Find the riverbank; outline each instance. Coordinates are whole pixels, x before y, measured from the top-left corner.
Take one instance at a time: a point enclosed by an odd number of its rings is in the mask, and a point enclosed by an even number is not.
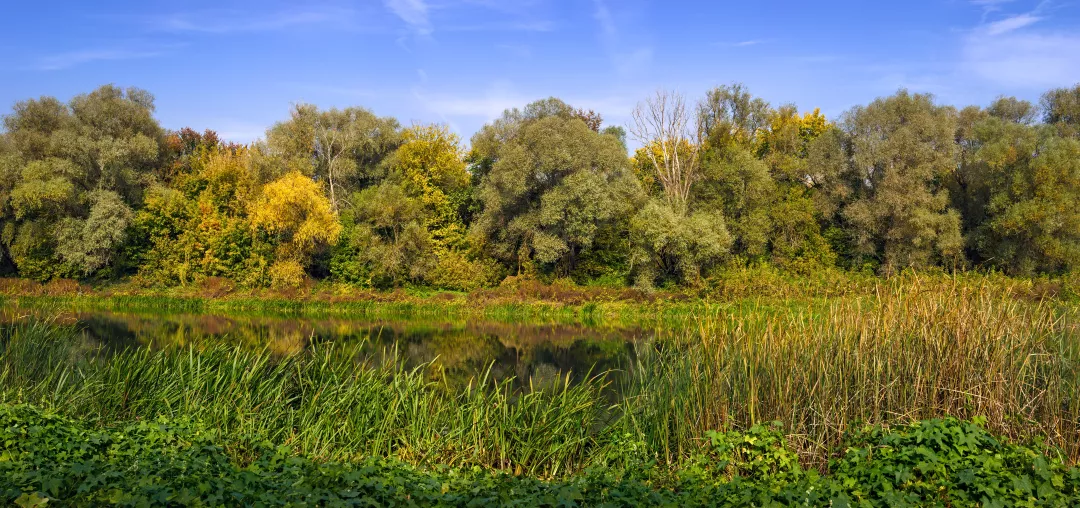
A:
[[[148,288],[126,283],[85,284],[70,280],[56,280],[44,283],[21,279],[0,279],[0,298],[36,306],[50,305],[91,310],[180,311],[190,312],[328,316],[479,316],[495,319],[551,319],[569,322],[602,319],[636,322],[642,317],[662,319],[699,313],[709,306],[750,301],[783,305],[795,301],[827,301],[842,298],[873,298],[902,289],[918,292],[949,292],[958,288],[1027,301],[1080,302],[1080,276],[1027,278],[1014,278],[994,273],[962,272],[958,274],[905,272],[888,278],[834,269],[824,269],[808,274],[783,271],[766,264],[750,267],[730,269],[692,289],[644,291],[623,287],[580,286],[566,280],[545,281],[509,278],[499,286],[466,293],[417,288],[379,291],[332,283],[312,284],[294,291],[240,288],[225,279],[209,278],[194,286],[166,288]]]

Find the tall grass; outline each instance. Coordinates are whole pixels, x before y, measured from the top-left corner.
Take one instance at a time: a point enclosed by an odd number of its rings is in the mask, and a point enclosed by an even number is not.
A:
[[[635,360],[616,388],[623,398],[613,408],[602,375],[574,385],[566,378],[555,384],[515,391],[511,380],[496,382],[484,375],[462,390],[434,381],[428,366],[406,370],[400,361],[372,362],[359,352],[362,344],[317,344],[305,351],[283,357],[268,349],[254,350],[217,344],[157,350],[146,348],[111,353],[83,346],[71,329],[25,320],[0,331],[0,402],[31,402],[104,424],[160,416],[197,418],[233,437],[236,455],[243,456],[251,439],[268,439],[320,459],[346,459],[361,455],[395,456],[419,464],[477,465],[543,476],[558,476],[601,463],[632,448],[665,465],[676,466],[701,449],[706,430],[745,429],[759,422],[781,421],[804,465],[822,467],[853,423],[897,424],[943,416],[985,417],[990,430],[1017,439],[1045,438],[1047,447],[1060,449],[1070,464],[1080,460],[1080,327],[1075,306],[1052,300],[1028,300],[992,284],[911,281],[879,286],[874,294],[830,299],[763,300],[704,307],[693,315],[691,327],[638,346]]]
[[[1021,301],[993,288],[962,285],[925,287],[916,283],[880,289],[876,297],[845,299],[780,307],[761,303],[711,311],[696,318],[697,327],[678,338],[644,347],[623,391],[625,417],[618,423],[642,438],[661,460],[674,461],[698,446],[707,428],[745,428],[756,422],[781,421],[805,462],[823,467],[828,449],[839,444],[846,429],[855,422],[891,424],[949,415],[965,418],[984,416],[992,430],[1020,440],[1044,436],[1048,445],[1060,447],[1074,463],[1080,456],[1080,334],[1075,307]]]
[[[453,391],[427,380],[421,368],[406,370],[398,363],[368,363],[359,355],[361,345],[321,345],[307,352],[282,359],[268,350],[253,351],[223,345],[157,350],[146,348],[112,354],[78,346],[69,329],[33,322],[6,327],[0,340],[0,402],[30,402],[103,424],[164,416],[197,419],[234,438],[242,457],[245,445],[263,439],[293,447],[297,452],[322,459],[347,459],[365,455],[394,456],[417,463],[460,465],[475,464],[549,477],[582,468],[593,445],[593,432],[604,409],[598,380],[571,386],[569,379],[521,394],[511,389],[511,381],[491,382],[485,375],[465,390]]]

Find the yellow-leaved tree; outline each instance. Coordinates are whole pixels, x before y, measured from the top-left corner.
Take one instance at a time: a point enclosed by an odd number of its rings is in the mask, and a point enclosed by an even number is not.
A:
[[[425,224],[432,234],[433,239],[439,247],[444,248],[460,241],[464,237],[465,227],[458,215],[458,208],[470,183],[470,177],[465,164],[459,138],[442,125],[415,125],[403,131],[403,144],[395,151],[393,166],[402,174],[404,187],[409,194],[418,198],[430,214]]]
[[[270,235],[277,246],[275,260],[270,270],[272,282],[276,287],[299,287],[303,281],[306,266],[317,251],[337,241],[342,229],[337,216],[332,210],[331,204],[318,184],[298,171],[293,171],[264,186],[260,196],[252,202],[250,214],[252,225]]]

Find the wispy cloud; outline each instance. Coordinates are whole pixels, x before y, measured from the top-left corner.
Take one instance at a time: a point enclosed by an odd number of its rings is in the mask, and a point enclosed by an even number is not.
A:
[[[1002,10],[1003,6],[1014,1],[1015,0],[968,0],[971,4],[982,8],[983,14],[983,22],[992,13]]]
[[[143,59],[157,57],[165,54],[167,50],[156,50],[104,49],[86,49],[47,55],[40,58],[32,68],[45,71],[61,70],[84,64],[103,61],[117,61]]]
[[[1014,15],[989,23],[983,23],[969,32],[963,41],[962,50],[964,68],[989,81],[1006,86],[1025,88],[1033,88],[1068,85],[1080,80],[1080,35],[1075,32],[1063,32],[1038,26],[1047,17],[1043,15],[1050,3],[1043,0],[1032,12]],[[985,7],[998,7],[1005,2],[986,0]]]
[[[997,10],[1001,9],[1003,5],[1013,2],[1015,0],[970,0],[971,4],[981,7],[985,9],[993,10]]]
[[[1029,26],[1041,20],[1043,18],[1029,14],[1022,14],[1003,19],[992,23],[988,24],[985,30],[988,35],[993,36],[1004,34]]]
[[[749,39],[735,42],[724,42],[716,43],[713,45],[721,47],[742,48],[767,44],[774,42],[774,39]]]
[[[440,27],[440,31],[451,32],[548,32],[553,31],[555,27],[554,23],[544,20],[539,20],[535,21],[517,21],[495,22],[479,24],[457,25],[452,25]]]
[[[429,9],[427,4],[422,0],[384,0],[384,5],[392,12],[409,26],[411,30],[420,35],[430,35],[433,30],[429,17]]]
[[[595,8],[594,17],[599,24],[602,37],[613,40],[618,37],[618,31],[611,14],[604,0],[594,0]]]
[[[348,9],[325,5],[315,5],[300,9],[292,9],[262,14],[235,10],[186,12],[146,18],[145,22],[152,29],[159,31],[219,34],[267,32],[320,24],[343,23],[355,17],[355,11]]]
[[[472,117],[481,119],[485,121],[494,119],[500,116],[505,110],[523,106],[536,98],[523,95],[515,91],[513,85],[507,82],[500,81],[495,83],[485,92],[479,95],[467,96],[440,94],[430,94],[419,88],[413,89],[413,95],[416,100],[445,121],[450,121],[452,117]]]
[[[653,57],[653,51],[651,47],[644,46],[634,49],[627,49],[621,38],[618,26],[612,14],[604,0],[593,0],[594,6],[593,16],[599,26],[599,37],[616,71],[621,75],[629,75],[647,67],[651,64]]]

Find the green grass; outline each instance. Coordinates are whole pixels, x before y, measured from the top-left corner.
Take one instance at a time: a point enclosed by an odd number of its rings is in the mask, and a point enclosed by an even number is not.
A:
[[[265,438],[321,459],[345,459],[363,455],[392,456],[422,464],[477,464],[492,468],[517,469],[536,475],[551,476],[582,468],[595,441],[592,432],[604,412],[601,380],[571,385],[568,380],[521,394],[513,392],[510,379],[497,383],[481,377],[472,386],[456,391],[428,380],[423,367],[407,371],[397,362],[367,363],[361,353],[363,344],[315,346],[305,353],[282,358],[268,350],[249,350],[239,346],[212,345],[198,350],[193,346],[160,350],[146,348],[112,354],[81,348],[68,330],[35,322],[5,329],[0,361],[0,402],[32,402],[46,408],[56,408],[101,425],[159,416],[196,418],[233,436],[249,436],[253,443]]]

